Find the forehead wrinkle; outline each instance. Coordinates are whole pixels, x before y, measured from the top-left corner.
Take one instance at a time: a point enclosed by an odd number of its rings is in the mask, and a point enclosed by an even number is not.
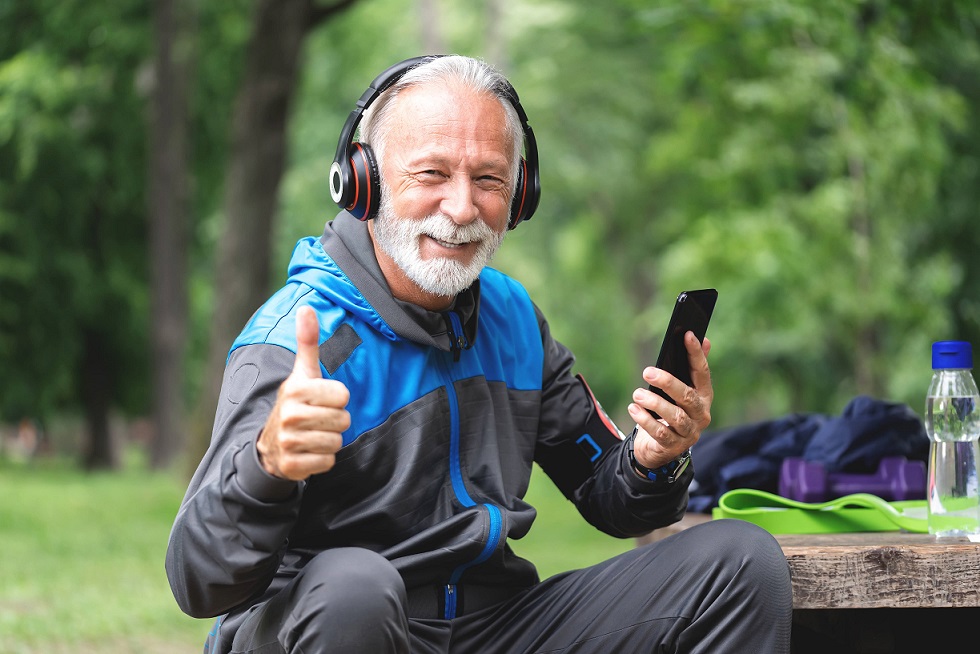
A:
[[[406,157],[406,161],[417,162],[427,158],[442,157],[441,163],[452,163],[450,153],[459,152],[461,156],[471,156],[474,149],[484,156],[475,166],[479,169],[510,169],[511,144],[505,136],[506,115],[495,97],[456,89],[437,89],[417,87],[403,92],[396,100],[398,109],[393,120],[401,128],[394,131],[393,145],[396,140],[404,148],[403,153],[417,152]],[[478,114],[474,117],[472,105],[477,105]],[[491,145],[493,152],[485,152],[487,143]]]

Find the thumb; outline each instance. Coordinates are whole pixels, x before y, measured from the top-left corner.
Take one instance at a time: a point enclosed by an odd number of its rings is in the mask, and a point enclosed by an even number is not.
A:
[[[308,378],[322,378],[319,362],[319,325],[317,316],[314,310],[308,306],[302,306],[297,310],[296,319],[296,337],[297,341],[296,356],[293,370],[293,374]]]

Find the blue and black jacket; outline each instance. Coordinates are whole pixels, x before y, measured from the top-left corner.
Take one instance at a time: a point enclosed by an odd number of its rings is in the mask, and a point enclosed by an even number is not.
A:
[[[376,261],[366,224],[342,212],[318,239],[301,239],[292,255],[287,283],[257,311],[230,350],[210,446],[191,482],[171,534],[166,567],[177,602],[190,616],[209,617],[231,612],[222,624],[222,641],[228,642],[242,610],[281,589],[310,558],[327,548],[359,546],[381,553],[401,572],[407,588],[445,588],[444,616],[452,618],[457,588],[522,588],[539,582],[535,566],[512,551],[508,542],[529,532],[536,512],[524,499],[536,461],[590,524],[616,537],[634,537],[679,520],[686,507],[690,472],[668,489],[656,491],[628,468],[621,432],[609,421],[582,378],[573,373],[574,356],[551,336],[546,320],[517,282],[490,268],[444,312],[431,312],[393,298]],[[321,372],[349,387],[351,423],[333,469],[299,483],[271,477],[259,465],[255,445],[281,384],[294,366],[296,309],[304,304],[313,307],[319,316]]]

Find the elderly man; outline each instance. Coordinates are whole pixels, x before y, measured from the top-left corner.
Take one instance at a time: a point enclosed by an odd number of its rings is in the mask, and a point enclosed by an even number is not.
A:
[[[540,580],[533,564],[515,555],[507,542],[528,533],[536,511],[523,500],[536,461],[590,524],[611,535],[631,538],[681,518],[693,472],[688,452],[710,420],[709,342],[685,335],[694,386],[648,366],[627,410],[637,426],[627,438],[610,422],[581,376],[572,373],[573,355],[552,337],[544,317],[518,283],[487,266],[507,231],[532,215],[539,197],[535,138],[516,94],[504,77],[482,62],[457,55],[404,61],[376,78],[345,125],[331,173],[332,196],[343,209],[319,239],[301,239],[293,253],[287,283],[258,310],[230,350],[210,448],[191,482],[171,534],[166,570],[180,608],[195,617],[219,617],[206,645],[209,652],[447,652],[512,654],[526,652],[788,652],[792,599],[788,569],[778,545],[768,533],[741,521],[713,521],[588,568]],[[646,383],[664,390],[676,406],[647,389]]]

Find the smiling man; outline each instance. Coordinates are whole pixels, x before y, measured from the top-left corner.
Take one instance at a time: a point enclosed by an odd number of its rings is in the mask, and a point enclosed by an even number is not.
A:
[[[688,452],[709,422],[713,394],[707,358],[711,343],[685,337],[694,386],[647,366],[627,408],[636,425],[628,438],[609,421],[581,376],[573,374],[574,355],[552,337],[547,322],[520,284],[488,266],[506,233],[534,214],[539,194],[536,141],[515,91],[499,73],[474,58],[446,56],[403,61],[376,78],[344,126],[331,174],[331,193],[342,209],[319,238],[304,238],[295,247],[286,284],[259,309],[230,349],[210,447],[190,484],[172,530],[167,558],[169,580],[180,607],[194,617],[217,617],[206,652],[490,653],[575,652],[789,652],[791,593],[788,566],[773,536],[747,522],[716,520],[587,568],[540,580],[533,563],[515,555],[508,541],[527,535],[536,513],[524,500],[534,463],[538,463],[589,523],[614,537],[634,537],[681,519],[694,469]],[[676,405],[647,390],[647,383],[663,389]]]

